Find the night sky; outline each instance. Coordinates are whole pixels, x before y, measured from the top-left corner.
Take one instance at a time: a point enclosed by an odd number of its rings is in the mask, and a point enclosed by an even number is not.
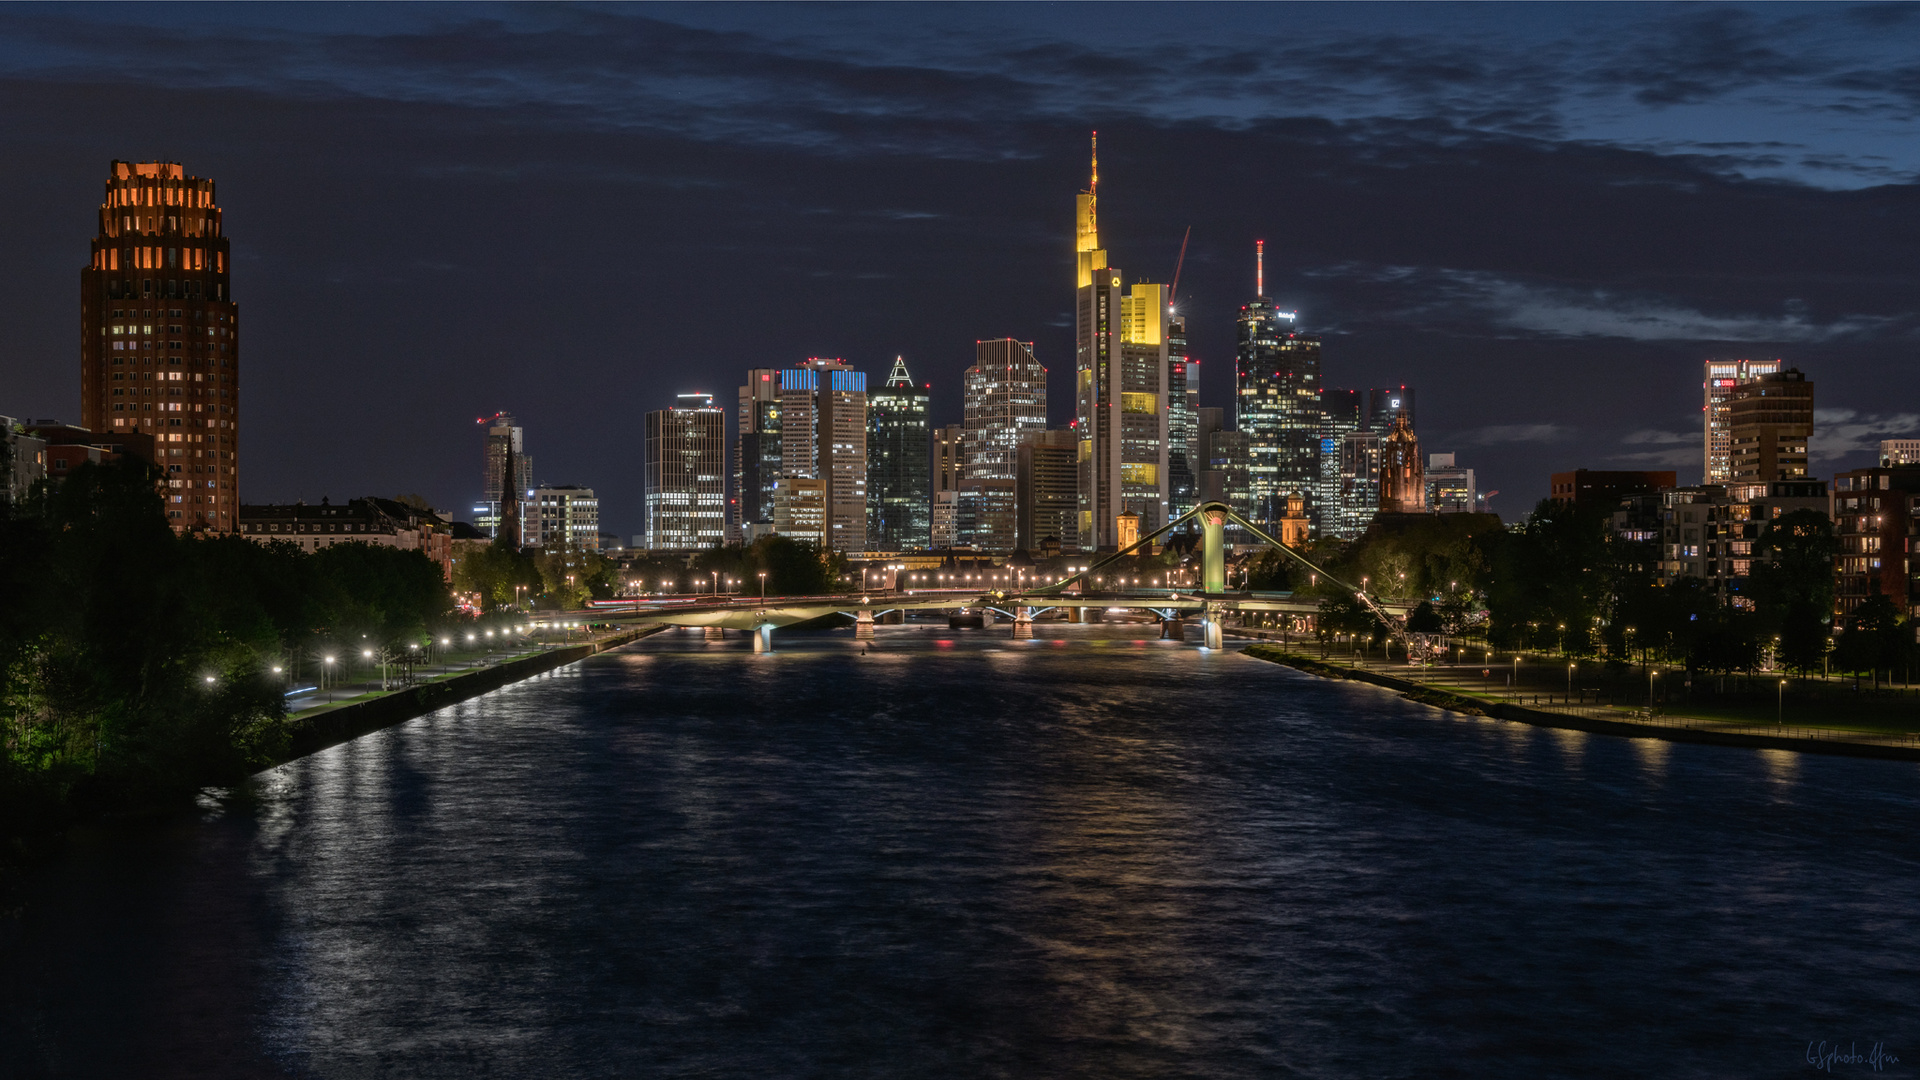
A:
[[[506,408],[524,421],[539,481],[596,487],[608,532],[641,529],[641,413],[703,390],[730,404],[744,369],[831,354],[881,377],[896,353],[934,390],[937,422],[959,421],[961,377],[978,338],[1030,339],[1052,372],[1053,418],[1070,419],[1073,194],[1085,184],[1088,130],[1100,130],[1103,241],[1129,278],[1170,279],[1184,230],[1193,230],[1180,290],[1208,406],[1230,404],[1235,310],[1253,291],[1253,240],[1267,240],[1267,290],[1322,336],[1328,387],[1415,386],[1423,450],[1457,452],[1509,519],[1531,507],[1556,469],[1670,467],[1698,481],[1701,359],[1779,355],[1818,383],[1817,475],[1869,463],[1874,441],[1919,430],[1920,6],[1105,6],[877,7],[58,6],[0,8],[5,259],[0,262],[0,414],[78,421],[78,284],[110,159],[170,159],[219,183],[243,325],[243,501],[418,492],[463,516],[480,487],[480,416]]]

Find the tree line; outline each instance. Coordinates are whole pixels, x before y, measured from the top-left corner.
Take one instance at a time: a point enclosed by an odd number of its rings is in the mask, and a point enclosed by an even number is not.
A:
[[[236,536],[178,536],[169,528],[152,467],[136,459],[81,466],[56,487],[42,483],[23,500],[0,511],[0,719],[0,819],[11,839],[43,831],[76,811],[128,808],[180,800],[205,785],[231,783],[284,755],[289,736],[282,669],[342,644],[423,642],[455,620],[441,569],[422,553],[348,542],[308,553],[287,542],[262,544]]]

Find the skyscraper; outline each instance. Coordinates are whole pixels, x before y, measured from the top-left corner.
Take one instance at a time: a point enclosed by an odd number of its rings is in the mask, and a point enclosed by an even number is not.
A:
[[[818,499],[821,543],[836,550],[856,553],[866,551],[867,411],[865,374],[851,369],[841,359],[809,358],[802,367],[780,371],[781,455],[782,482],[775,489],[775,522],[779,529],[783,491],[807,504],[806,514],[788,513],[790,520],[811,522],[814,518],[813,503]],[[811,487],[796,481],[818,481],[818,496]]]
[[[1200,366],[1198,361],[1189,356],[1185,316],[1171,315],[1168,324],[1168,391],[1167,395],[1168,485],[1170,512],[1176,517],[1195,506],[1198,494],[1198,474],[1204,467],[1198,448],[1196,408],[1198,404]]]
[[[1410,428],[1417,432],[1417,417],[1415,411],[1415,394],[1413,389],[1403,385],[1398,387],[1374,388],[1366,391],[1366,411],[1362,420],[1362,426],[1385,438],[1391,431],[1397,418],[1404,413]]]
[[[165,473],[165,513],[176,531],[234,532],[238,523],[238,400],[237,307],[231,295],[229,246],[212,179],[188,176],[179,163],[111,161],[89,264],[82,272],[81,426],[101,432],[136,430],[154,439],[156,463]]]
[[[519,522],[519,504],[533,488],[531,458],[525,451],[523,429],[511,414],[502,411],[476,422],[484,427],[483,466],[483,498],[473,509],[476,527],[490,537],[497,537],[506,518],[512,517]],[[517,545],[527,542],[525,535],[512,535],[509,540]]]
[[[782,460],[779,371],[770,368],[748,370],[746,383],[738,391],[732,524],[735,537],[747,543],[773,528],[774,516],[773,492],[781,473]]]
[[[727,536],[725,411],[712,403],[712,394],[679,394],[676,406],[645,414],[645,546],[649,549],[685,549],[709,547],[725,542]]]
[[[1047,371],[1035,358],[1032,344],[1005,338],[976,342],[976,363],[964,375],[964,424],[963,477],[969,479],[1013,479],[1017,450],[1021,437],[1030,432],[1047,430]]]
[[[1784,365],[1780,359],[1758,361],[1742,359],[1704,362],[1705,377],[1703,382],[1704,454],[1702,483],[1723,485],[1732,479],[1730,443],[1731,435],[1728,411],[1736,387],[1759,377],[1781,371]]]
[[[1097,142],[1089,188],[1077,197],[1076,426],[1080,439],[1079,512],[1080,544],[1083,552],[1117,545],[1119,514],[1137,513],[1143,535],[1169,521],[1167,420],[1168,366],[1168,313],[1165,286],[1140,282],[1123,291],[1124,272],[1108,264],[1107,251],[1100,247],[1097,214]]]
[[[931,518],[932,498],[929,419],[930,399],[928,388],[914,384],[902,357],[897,358],[884,386],[868,394],[868,539],[870,548],[885,551],[924,549],[931,546]]]
[[[933,491],[937,493],[957,490],[958,484],[964,474],[964,448],[965,444],[964,427],[960,425],[948,425],[935,429],[933,436],[933,456],[932,469]]]
[[[1078,552],[1077,513],[1077,438],[1072,430],[1050,430],[1024,435],[1017,454],[1015,493],[1015,547],[1038,556],[1045,540],[1052,538],[1060,547],[1060,553],[1073,554]]]
[[[1249,467],[1251,518],[1256,524],[1273,524],[1283,515],[1286,495],[1297,494],[1311,498],[1317,480],[1321,397],[1321,342],[1318,338],[1295,331],[1296,313],[1281,310],[1264,296],[1263,243],[1257,249],[1256,297],[1240,309],[1236,372],[1237,429],[1248,438],[1252,457]]]

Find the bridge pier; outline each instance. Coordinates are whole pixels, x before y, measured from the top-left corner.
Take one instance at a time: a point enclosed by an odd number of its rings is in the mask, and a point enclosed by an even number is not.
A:
[[[1013,636],[1014,640],[1023,640],[1032,639],[1034,635],[1032,609],[1028,606],[1020,606],[1015,609]]]
[[[871,640],[874,636],[874,617],[871,609],[859,609],[856,614],[856,621],[855,634],[856,640]]]
[[[1184,621],[1178,617],[1161,620],[1161,640],[1184,641]]]
[[[1212,594],[1225,592],[1224,527],[1227,519],[1224,511],[1208,509],[1201,512],[1203,528],[1203,582],[1205,591]]]
[[[769,654],[773,652],[771,637],[772,625],[762,624],[752,630],[753,640],[753,650],[755,654]]]
[[[709,641],[720,641],[724,640],[724,629],[716,626],[709,626],[704,628],[704,640]]]

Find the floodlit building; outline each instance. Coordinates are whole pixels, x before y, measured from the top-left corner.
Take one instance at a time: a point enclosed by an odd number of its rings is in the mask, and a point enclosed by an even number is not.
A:
[[[1732,481],[1730,403],[1738,386],[1763,376],[1780,372],[1785,365],[1779,360],[1709,360],[1704,363],[1705,377],[1703,383],[1704,461],[1703,484],[1723,484]]]
[[[914,384],[902,357],[897,358],[884,386],[868,394],[868,544],[874,550],[899,552],[930,547],[932,491],[930,471],[929,388]]]
[[[81,427],[101,433],[136,431],[152,438],[167,479],[162,493],[168,522],[176,531],[235,532],[238,524],[239,373],[237,311],[231,291],[230,252],[212,179],[188,175],[178,163],[111,161],[98,226],[81,282]]]
[[[1169,520],[1167,396],[1169,390],[1168,313],[1165,287],[1144,282],[1126,286],[1122,270],[1110,265],[1097,230],[1097,146],[1090,185],[1077,200],[1076,355],[1075,359],[1076,431],[1080,439],[1078,491],[1080,547],[1084,551],[1116,547],[1118,514],[1138,513],[1142,530],[1154,531]]]
[[[1421,513],[1426,510],[1424,468],[1420,455],[1418,440],[1412,429],[1409,418],[1402,413],[1395,421],[1381,448],[1380,481],[1380,510],[1384,513]]]
[[[726,542],[729,520],[726,492],[726,465],[725,410],[714,405],[710,393],[680,394],[676,406],[646,413],[644,454],[645,546],[648,550],[706,548]]]

